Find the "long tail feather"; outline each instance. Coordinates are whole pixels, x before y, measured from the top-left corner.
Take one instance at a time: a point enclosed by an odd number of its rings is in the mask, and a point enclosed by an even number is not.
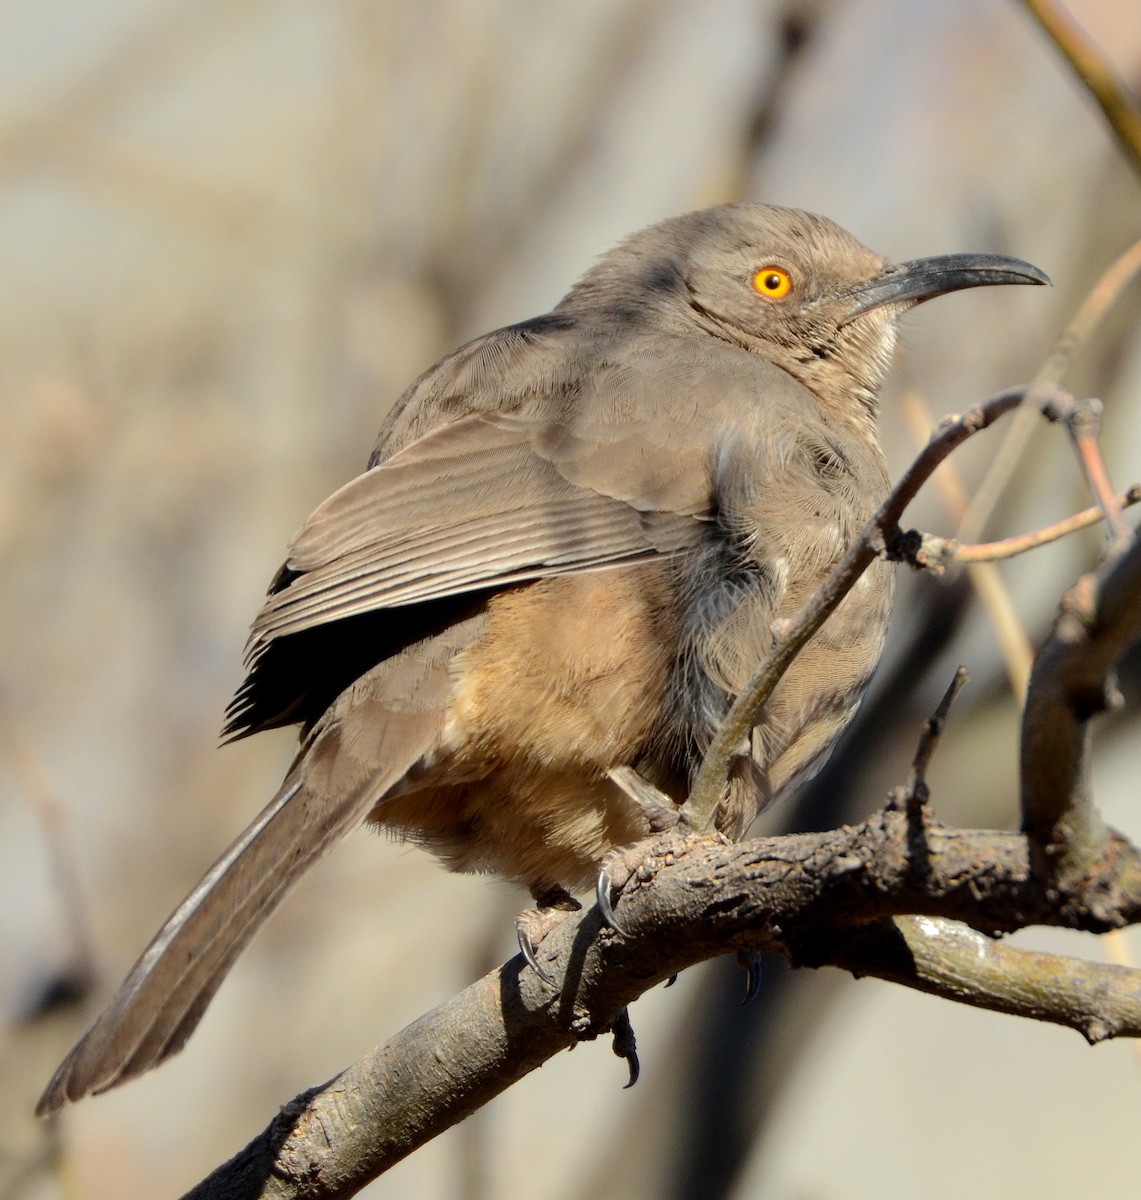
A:
[[[306,754],[289,775],[278,794],[205,875],[150,943],[110,1004],[57,1070],[36,1107],[41,1116],[88,1094],[100,1092],[145,1072],[179,1050],[192,1032],[235,959],[298,878],[339,839],[361,821],[393,779],[393,772],[380,773],[337,796],[316,793],[309,783]]]

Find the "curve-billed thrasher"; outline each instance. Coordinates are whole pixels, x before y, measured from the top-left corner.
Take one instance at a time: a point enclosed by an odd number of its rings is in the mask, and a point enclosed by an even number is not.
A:
[[[898,314],[939,293],[986,284],[1049,282],[1034,266],[997,255],[956,255],[890,265],[829,220],[802,212],[745,203],[691,213],[647,228],[604,256],[550,313],[477,339],[432,367],[403,394],[385,423],[367,471],[322,503],[297,536],[252,629],[247,677],[230,708],[226,732],[234,736],[300,722],[303,745],[277,796],[204,877],[147,948],[112,1003],[57,1071],[39,1104],[42,1113],[140,1074],[182,1047],[239,952],[300,873],[364,818],[427,847],[454,870],[494,872],[528,886],[541,905],[589,884],[606,852],[646,835],[645,816],[608,778],[610,768],[630,764],[678,802],[726,708],[770,643],[773,620],[799,610],[870,516],[889,485],[876,435],[876,393],[891,359]],[[738,837],[760,809],[816,768],[855,710],[882,648],[892,595],[891,566],[875,563],[788,671],[753,733],[751,775],[734,780],[719,813],[719,828]]]

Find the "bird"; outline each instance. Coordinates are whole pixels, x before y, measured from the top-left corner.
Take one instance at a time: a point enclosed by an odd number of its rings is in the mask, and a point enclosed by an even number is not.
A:
[[[249,634],[245,679],[227,710],[226,738],[298,723],[301,745],[278,793],[203,877],[146,948],[117,994],[57,1070],[37,1106],[41,1115],[142,1074],[182,1048],[236,958],[291,885],[338,840],[364,821],[430,850],[452,871],[493,873],[527,887],[541,912],[574,906],[608,853],[647,837],[647,815],[614,780],[615,769],[630,768],[679,806],[721,719],[772,641],[774,623],[802,608],[867,521],[890,485],[877,434],[877,393],[892,360],[899,315],[935,295],[986,285],[1050,283],[1039,268],[1002,254],[951,254],[892,264],[825,216],[741,201],[687,213],[641,230],[604,254],[550,312],[474,339],[426,370],[391,407],[365,471],[321,503],[294,538]],[[719,831],[738,839],[756,814],[817,769],[858,706],[884,645],[894,586],[891,564],[877,560],[798,657],[763,709],[716,814]]]

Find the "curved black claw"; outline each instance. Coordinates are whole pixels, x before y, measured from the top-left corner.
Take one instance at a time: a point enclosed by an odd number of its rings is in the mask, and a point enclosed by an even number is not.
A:
[[[677,981],[678,977],[679,977],[677,973],[673,973],[664,984],[664,988],[669,988],[673,986]]]
[[[759,952],[753,951],[738,951],[737,957],[739,965],[746,971],[747,975],[745,993],[739,1005],[744,1006],[750,1003],[759,994],[761,985],[761,970],[762,958]]]
[[[617,921],[610,901],[611,879],[607,866],[601,865],[596,881],[596,899],[601,914],[606,923],[616,932],[624,938],[630,938],[628,934]]]
[[[615,1020],[612,1029],[614,1054],[626,1060],[629,1070],[629,1080],[623,1090],[633,1087],[637,1082],[640,1075],[640,1065],[637,1053],[636,1040],[627,1009],[623,1009]]]
[[[554,980],[540,965],[535,954],[535,948],[527,931],[521,924],[517,924],[516,929],[519,949],[528,966],[546,983],[553,984]]]

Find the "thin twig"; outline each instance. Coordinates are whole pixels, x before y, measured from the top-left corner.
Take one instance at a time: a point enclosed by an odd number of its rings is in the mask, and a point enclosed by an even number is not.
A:
[[[959,547],[948,539],[945,561],[967,564],[991,562],[1007,559],[1037,548],[1094,525],[1106,519],[1102,507],[1094,506],[1036,531],[991,542]],[[1134,484],[1114,498],[1116,503],[1123,510],[1141,501],[1141,484]]]
[[[957,531],[956,539],[963,544],[979,541],[984,527],[1015,471],[1036,425],[1034,417],[1042,398],[1058,385],[1074,356],[1087,341],[1095,327],[1141,268],[1141,239],[1127,249],[1106,271],[1085,298],[1071,322],[1062,333],[1025,394],[1025,412],[1017,413],[986,475],[979,486]]]
[[[1111,540],[1123,545],[1131,539],[1132,534],[1122,515],[1121,507],[1113,491],[1099,442],[1102,408],[1100,401],[1090,400],[1076,402],[1072,412],[1068,414],[1065,422],[1089,486],[1109,528]]]
[[[1056,47],[1097,102],[1135,170],[1141,173],[1141,114],[1105,56],[1067,12],[1053,0],[1023,0],[1025,6]]]
[[[914,797],[926,792],[926,772],[935,749],[943,731],[950,708],[958,694],[971,678],[965,666],[960,665],[938,706],[927,722],[921,735],[913,761],[908,786],[909,793]]]

